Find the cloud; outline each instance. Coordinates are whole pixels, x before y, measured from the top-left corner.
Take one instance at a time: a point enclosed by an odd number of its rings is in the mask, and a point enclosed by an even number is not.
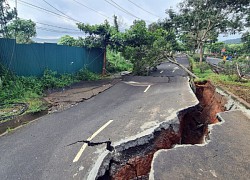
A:
[[[84,23],[94,24],[98,24],[103,23],[106,18],[101,15],[100,14],[110,17],[109,21],[113,23],[112,18],[114,14],[118,16],[126,27],[130,26],[136,18],[132,16],[135,16],[148,22],[153,22],[158,20],[158,18],[142,10],[131,3],[127,0],[112,0],[120,6],[130,13],[123,12],[117,8],[114,7],[108,3],[104,0],[76,0],[84,5],[77,4],[74,0],[63,0],[53,1],[45,0],[68,16]],[[20,1],[18,1],[18,13],[19,17],[26,19],[30,19],[36,22],[44,23],[56,26],[67,28],[77,29],[76,22],[62,17],[64,15],[57,11],[47,4],[41,0],[21,0],[30,3],[61,15],[60,16],[26,5]],[[144,9],[151,12],[153,14],[155,14],[161,18],[166,18],[165,10],[171,7],[175,7],[181,0],[158,0],[154,1],[150,0],[136,0],[135,3],[139,5]],[[68,30],[64,30],[57,28],[40,25],[36,25],[43,28],[43,30],[37,28],[37,36],[41,38],[45,38],[52,37],[57,38],[62,36],[68,33],[63,32],[71,32],[67,34],[77,37],[83,34],[78,32],[75,33]],[[9,0],[11,7],[14,7],[14,0]],[[89,9],[87,7],[94,9],[96,12]],[[52,29],[59,32],[54,32],[50,29]],[[88,6],[84,7],[83,5]],[[98,12],[101,14],[96,13]]]

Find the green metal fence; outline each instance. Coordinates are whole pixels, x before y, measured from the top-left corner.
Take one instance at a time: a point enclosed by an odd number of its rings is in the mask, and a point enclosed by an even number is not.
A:
[[[12,39],[8,39],[0,38],[0,63],[1,63],[17,75],[22,76],[41,76],[46,68],[56,71],[60,74],[67,73],[73,73],[77,72],[81,68],[85,67],[91,71],[97,73],[101,73],[102,69],[103,61],[103,50],[98,48],[90,48],[92,49],[84,48],[67,46],[48,43],[41,44],[37,43],[27,44],[16,44],[16,41]]]

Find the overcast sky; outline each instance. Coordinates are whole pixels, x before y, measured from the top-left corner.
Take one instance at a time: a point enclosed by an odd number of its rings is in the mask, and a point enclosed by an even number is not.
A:
[[[18,12],[18,16],[25,19],[30,19],[37,23],[37,38],[56,39],[66,34],[76,37],[84,35],[76,28],[76,23],[80,22],[92,24],[98,24],[102,23],[106,19],[111,22],[113,22],[113,14],[117,15],[119,20],[124,28],[128,28],[137,17],[144,20],[148,23],[150,23],[166,17],[165,10],[171,7],[176,9],[176,5],[182,0],[53,0],[17,0],[18,4],[17,6]],[[239,35],[226,37],[220,36],[219,40],[230,39],[237,37],[241,37]],[[122,11],[108,3],[114,2],[122,8]],[[15,0],[7,0],[13,8],[15,4]],[[38,8],[42,8],[51,12],[47,12]],[[132,4],[130,1],[134,2],[136,4]],[[56,26],[60,27],[62,28],[51,27]],[[46,1],[50,4],[48,4],[44,1]],[[138,4],[140,8],[136,6]],[[57,14],[50,13],[52,12],[56,13]],[[50,6],[51,4],[54,8]],[[122,12],[125,10],[127,12]]]

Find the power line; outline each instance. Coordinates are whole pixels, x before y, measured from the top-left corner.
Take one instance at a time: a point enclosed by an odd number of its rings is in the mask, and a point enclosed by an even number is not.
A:
[[[24,1],[22,0],[18,0],[18,2],[24,5],[35,8],[39,10],[45,11],[51,14],[56,15],[69,20],[76,22],[77,21],[70,19],[72,18],[68,18],[68,17],[52,11],[46,9],[35,5]]]
[[[44,23],[36,22],[34,23],[47,26],[58,28],[61,29],[70,30],[78,32],[80,32],[80,30],[72,29],[73,28],[68,28],[57,26]]]
[[[156,17],[161,18],[159,16],[154,14],[149,11],[148,11],[137,4],[133,2],[130,0],[128,0],[128,1],[137,7],[146,12]]]
[[[41,0],[51,7],[62,14],[70,19],[71,19],[77,22],[81,22],[69,16],[55,7],[51,4],[45,0]]]
[[[73,0],[73,1],[82,6],[88,9],[97,13],[102,16],[112,20],[113,19],[103,14],[92,8],[91,8],[80,2],[75,0]]]
[[[114,7],[127,14],[137,19],[141,19],[140,18],[127,11],[127,10],[123,8],[112,0],[111,1],[111,2],[107,0],[105,0],[105,1]]]
[[[38,29],[51,32],[62,33],[70,33],[71,34],[76,33],[78,32],[68,31],[60,31],[53,29],[41,27],[35,27]]]
[[[138,17],[133,14],[122,7],[118,4],[112,0],[108,1],[109,0],[105,0],[105,1],[113,6],[123,12],[137,19],[142,19]],[[153,22],[146,20],[145,20],[144,21],[151,23]]]

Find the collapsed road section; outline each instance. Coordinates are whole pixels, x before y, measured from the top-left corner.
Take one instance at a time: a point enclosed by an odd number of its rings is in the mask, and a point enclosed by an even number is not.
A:
[[[159,149],[169,149],[178,144],[200,144],[205,142],[208,134],[208,125],[219,121],[216,116],[217,113],[225,111],[226,98],[216,92],[216,88],[209,82],[205,81],[200,83],[195,83],[195,94],[200,103],[195,106],[183,110],[178,113],[177,117],[168,122],[162,123],[154,130],[153,134],[147,135],[132,141],[127,142],[115,147],[114,151],[107,154],[107,155],[103,160],[97,174],[96,179],[129,179],[148,179],[151,167],[151,163],[154,155]]]

